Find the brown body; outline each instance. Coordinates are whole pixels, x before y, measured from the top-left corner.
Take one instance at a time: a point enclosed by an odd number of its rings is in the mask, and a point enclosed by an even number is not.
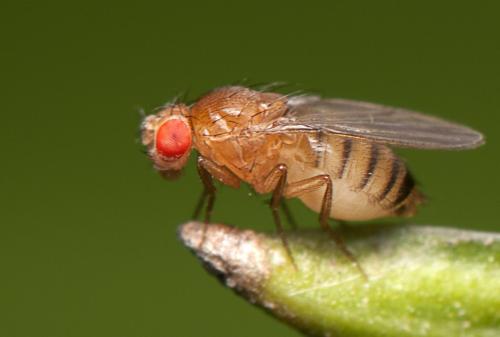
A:
[[[155,114],[146,117],[142,124],[142,140],[156,169],[167,179],[176,178],[186,163],[193,147],[199,151],[197,168],[205,189],[195,212],[196,218],[206,201],[205,222],[209,221],[215,198],[214,178],[229,186],[239,187],[241,181],[248,183],[259,193],[272,193],[271,208],[275,223],[289,257],[293,261],[279,214],[280,206],[287,210],[282,198],[298,197],[310,208],[319,213],[319,224],[338,245],[342,252],[362,270],[354,257],[328,223],[329,218],[344,220],[367,220],[391,216],[412,216],[423,198],[405,164],[386,144],[413,148],[457,150],[474,148],[484,143],[484,135],[469,128],[409,110],[358,101],[322,98],[314,96],[296,96],[290,97],[238,87],[225,87],[214,90],[190,106],[179,104],[169,105]]]
[[[194,133],[194,146],[203,158],[212,163],[210,174],[215,178],[234,187],[238,186],[239,179],[248,183],[259,193],[272,192],[276,187],[278,176],[273,174],[275,168],[281,164],[286,166],[287,178],[283,193],[284,197],[298,197],[310,208],[317,212],[321,210],[326,189],[325,176],[330,178],[333,188],[329,202],[331,206],[329,216],[341,220],[366,220],[390,216],[412,216],[422,199],[404,162],[394,154],[390,148],[382,144],[350,137],[330,134],[323,132],[264,134],[249,132],[249,126],[272,123],[286,112],[286,98],[276,94],[263,93],[240,87],[227,87],[216,90],[199,100],[191,109],[190,119]]]

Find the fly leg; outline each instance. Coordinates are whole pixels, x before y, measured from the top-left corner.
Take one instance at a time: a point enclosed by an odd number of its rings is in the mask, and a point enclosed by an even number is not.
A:
[[[288,256],[293,265],[297,269],[296,265],[290,250],[287,238],[284,231],[279,214],[279,206],[282,205],[282,196],[291,197],[301,195],[301,194],[314,191],[321,187],[325,184],[325,177],[331,182],[328,175],[317,176],[292,183],[287,183],[287,166],[283,164],[279,164],[269,173],[264,182],[264,191],[272,191],[272,197],[270,205],[277,230]],[[331,197],[331,190],[330,192],[330,199]]]
[[[194,212],[193,218],[197,218],[199,215],[207,198],[209,199],[205,211],[205,215],[204,219],[205,223],[209,223],[214,204],[216,189],[213,183],[213,177],[225,184],[235,188],[239,187],[240,182],[239,178],[226,168],[218,165],[212,161],[200,156],[199,155],[197,162],[198,173],[203,184],[204,188]]]
[[[206,188],[204,187],[202,192],[199,198],[192,216],[193,219],[198,219],[206,199],[207,195]],[[201,179],[201,176],[200,177]]]
[[[292,229],[293,230],[297,230],[298,228],[297,224],[287,204],[285,200],[281,200],[281,205],[283,212],[284,213],[288,223]]]
[[[279,209],[282,204],[282,199],[284,192],[287,180],[287,167],[283,164],[279,164],[272,170],[266,178],[264,182],[264,189],[267,191],[272,191],[272,197],[270,205],[277,231],[281,239],[282,243],[293,266],[297,271],[297,267],[292,255],[285,232],[284,231],[279,214]]]
[[[216,187],[213,182],[213,177],[228,185],[236,188],[239,187],[239,179],[231,172],[227,168],[220,166],[213,162],[199,155],[197,162],[197,170],[204,187],[204,189],[197,204],[194,214],[194,218],[197,218],[202,209],[206,199],[208,198],[208,202],[205,211],[202,239],[199,244],[199,248],[203,246],[205,240],[205,236],[208,224],[209,223],[215,200]]]
[[[202,209],[206,199],[208,198],[208,202],[205,211],[204,221],[206,225],[210,220],[211,215],[215,199],[215,195],[216,189],[213,183],[212,177],[206,168],[206,165],[203,157],[199,157],[197,163],[197,168],[199,176],[203,184],[204,188],[197,205],[195,212],[194,217],[197,218]]]
[[[331,227],[328,222],[328,218],[329,219],[332,201],[332,184],[330,176],[326,176],[326,189],[323,197],[322,206],[320,211],[320,215],[319,220],[322,228],[335,242],[342,252],[356,267],[365,279],[366,281],[368,278],[366,274],[354,255],[347,247],[344,241],[341,236],[336,233]]]
[[[330,226],[328,222],[330,215],[332,200],[332,196],[333,188],[331,179],[329,175],[319,175],[292,183],[291,183],[285,188],[285,197],[295,197],[310,192],[314,191],[324,186],[326,186],[322,201],[319,217],[319,221],[322,229],[332,238],[341,251],[351,262],[355,264],[358,269],[365,279],[367,279],[367,275],[364,271],[351,251],[348,249],[343,240]]]

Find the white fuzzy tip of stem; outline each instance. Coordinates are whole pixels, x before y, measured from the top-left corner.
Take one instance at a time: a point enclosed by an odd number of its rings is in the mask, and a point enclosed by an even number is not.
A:
[[[265,249],[261,244],[263,237],[255,232],[238,229],[226,225],[212,224],[208,225],[198,222],[190,222],[181,226],[178,233],[181,240],[203,263],[206,268],[224,281],[227,286],[245,295],[250,301],[255,302],[260,292],[260,287],[269,273],[269,269]]]

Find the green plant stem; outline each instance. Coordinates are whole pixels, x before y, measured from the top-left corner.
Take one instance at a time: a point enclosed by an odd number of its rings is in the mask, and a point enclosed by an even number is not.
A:
[[[321,231],[302,231],[290,233],[288,237],[298,270],[293,269],[278,238],[274,235],[262,234],[222,225],[206,225],[192,221],[179,229],[181,239],[203,262],[209,269],[224,277],[225,283],[252,302],[264,308],[275,316],[311,336],[398,336],[500,336],[500,235],[434,227],[412,226],[366,226],[346,230],[341,234],[368,276],[368,280],[341,254],[333,242]]]

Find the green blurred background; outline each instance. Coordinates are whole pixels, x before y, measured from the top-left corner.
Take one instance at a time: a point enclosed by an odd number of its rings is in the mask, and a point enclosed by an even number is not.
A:
[[[2,148],[0,233],[0,336],[109,336],[299,336],[220,286],[181,245],[176,236],[176,227],[189,219],[201,189],[192,160],[182,180],[169,184],[157,175],[138,144],[139,109],[150,111],[188,89],[191,99],[215,87],[248,79],[249,83],[283,81],[323,95],[367,100],[420,110],[473,126],[487,135],[488,145],[471,152],[401,151],[430,199],[414,222],[498,231],[499,192],[500,54],[500,6],[497,1],[457,2],[338,1],[297,3],[261,1],[231,2],[82,2],[52,1],[40,2],[3,2],[0,9],[2,122],[0,135]],[[236,191],[221,187],[213,219],[247,228],[274,230],[265,197],[252,195],[248,187]],[[292,202],[292,208],[302,227],[316,227],[315,216],[298,202]]]

